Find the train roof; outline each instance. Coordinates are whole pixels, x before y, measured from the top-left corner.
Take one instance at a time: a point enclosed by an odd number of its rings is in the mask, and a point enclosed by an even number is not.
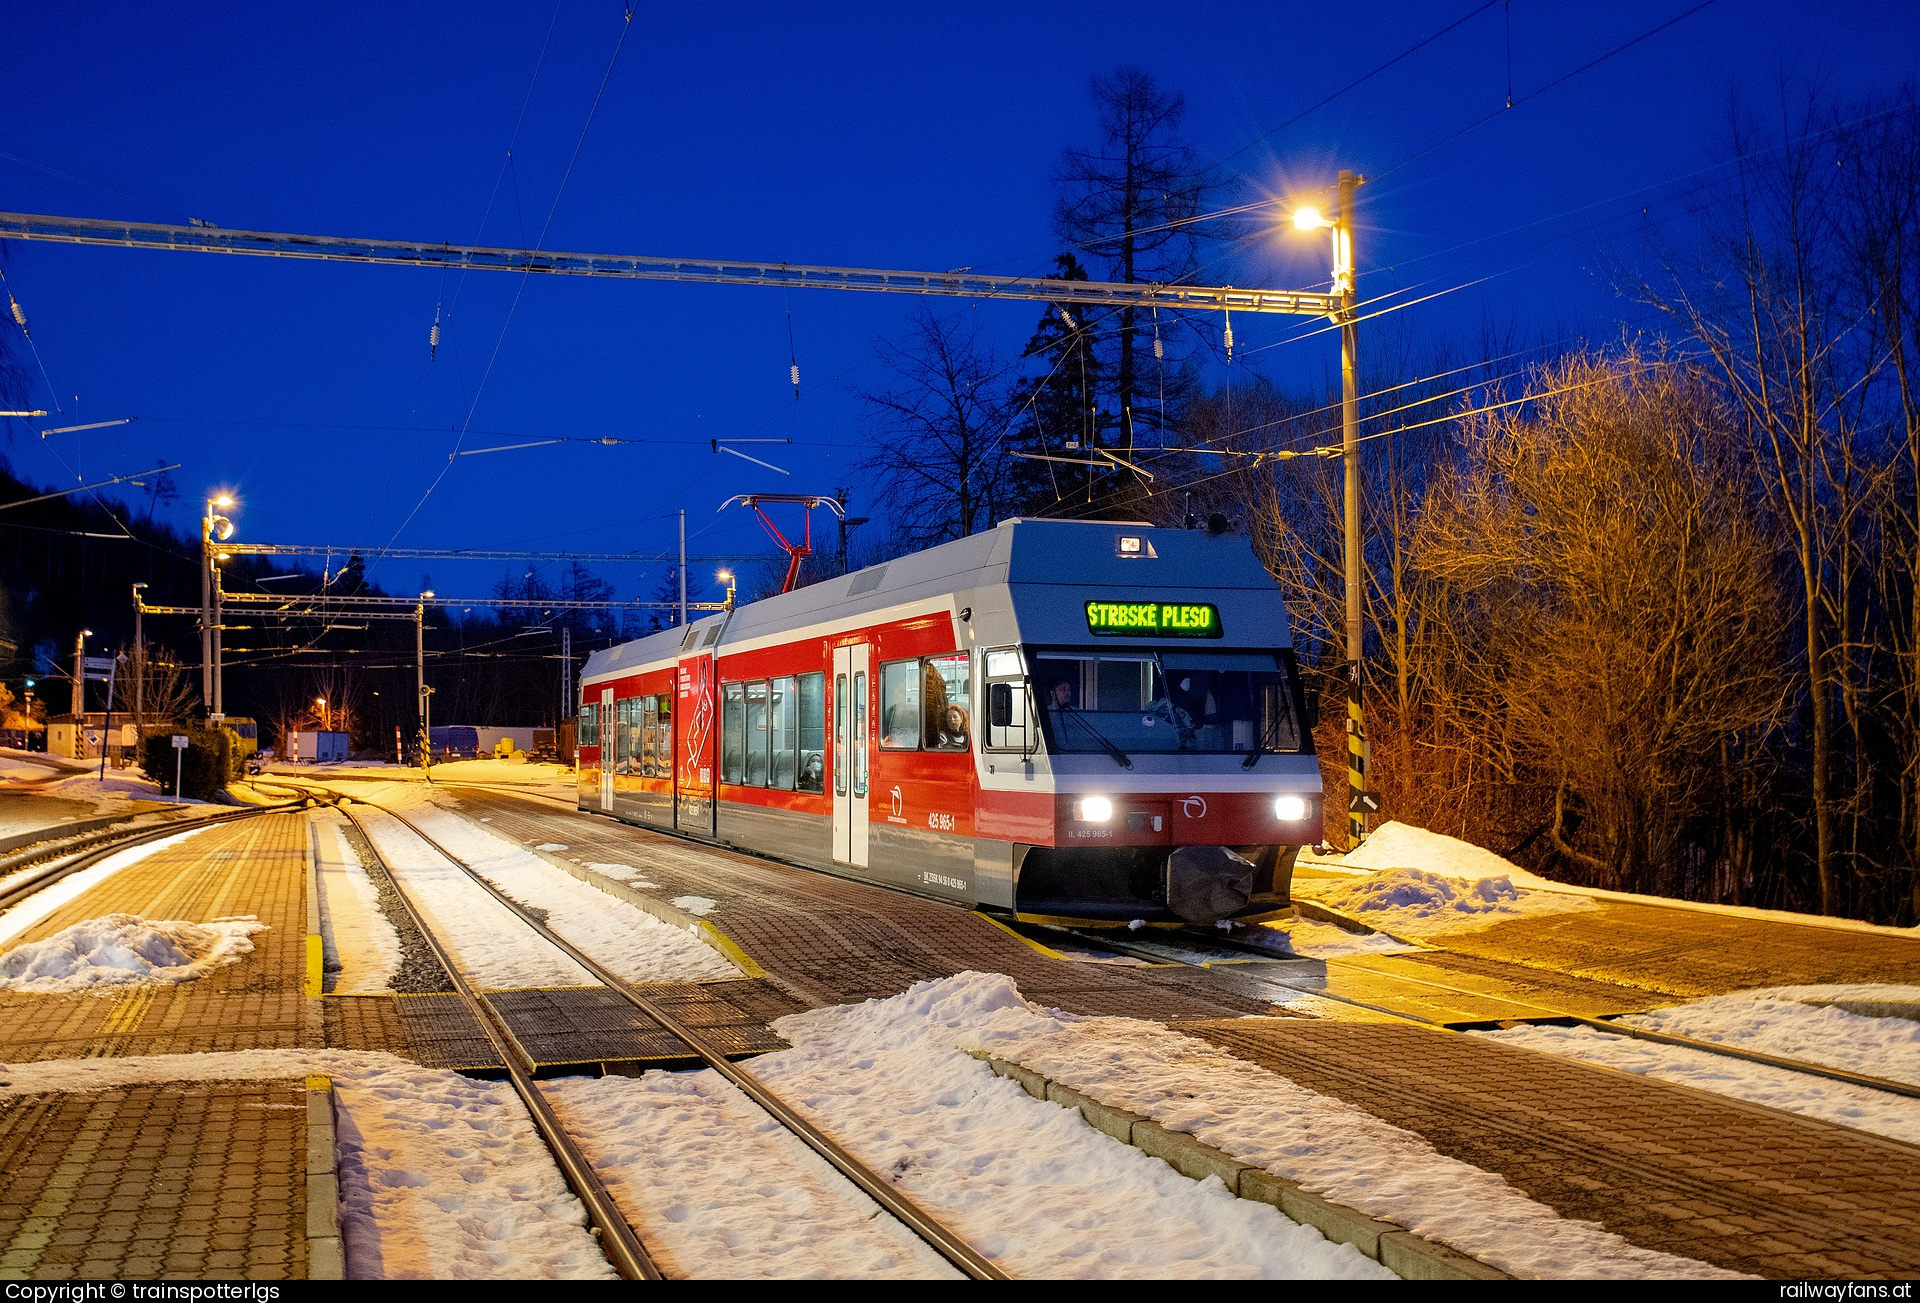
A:
[[[723,612],[591,654],[583,671],[583,682],[631,672],[722,641],[729,646],[823,625],[847,625],[863,616],[982,590],[1000,589],[1023,642],[1088,642],[1081,596],[1114,600],[1149,600],[1160,597],[1213,601],[1219,608],[1225,636],[1213,646],[1290,646],[1290,627],[1278,587],[1243,536],[1125,522],[1012,518],[986,531],[738,607],[729,619]],[[1140,540],[1138,552],[1121,552],[1123,537]],[[974,602],[984,616],[988,602]]]

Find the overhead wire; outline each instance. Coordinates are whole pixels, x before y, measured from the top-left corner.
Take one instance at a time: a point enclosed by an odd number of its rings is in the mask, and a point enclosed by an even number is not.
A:
[[[456,461],[462,443],[474,417],[532,272],[523,273],[458,435],[452,453],[419,501],[390,538],[388,546],[392,545],[441,484]],[[542,247],[592,125],[631,28],[632,10],[626,12],[618,39],[542,227],[539,238],[533,246],[536,251]]]

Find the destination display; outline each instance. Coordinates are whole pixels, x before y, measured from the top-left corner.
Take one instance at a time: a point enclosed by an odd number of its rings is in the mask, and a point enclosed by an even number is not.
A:
[[[1213,604],[1145,601],[1139,602],[1089,601],[1084,604],[1089,632],[1099,636],[1153,636],[1199,638],[1220,638],[1223,632],[1217,609]]]

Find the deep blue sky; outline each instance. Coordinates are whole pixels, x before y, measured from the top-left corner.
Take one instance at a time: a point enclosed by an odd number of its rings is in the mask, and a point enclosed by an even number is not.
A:
[[[53,440],[87,478],[178,460],[184,526],[203,486],[235,489],[243,538],[384,544],[441,472],[471,406],[470,447],[562,434],[661,439],[659,446],[554,447],[460,459],[400,536],[415,545],[621,550],[672,546],[672,511],[686,507],[693,551],[762,550],[750,516],[714,510],[732,492],[829,489],[853,481],[875,336],[898,330],[916,300],[813,292],[512,277],[12,243],[0,258],[68,417],[44,425],[139,415],[138,425]],[[1448,4],[641,6],[544,244],[549,248],[1017,273],[1045,271],[1052,255],[1050,174],[1063,146],[1094,142],[1088,78],[1131,62],[1188,96],[1188,135],[1206,157],[1221,158],[1475,6]],[[555,9],[550,1],[426,6],[40,5],[8,0],[0,209],[368,236],[513,244],[537,238],[623,25],[620,0],[562,0],[537,82],[527,93]],[[1920,70],[1920,5],[1723,0],[1363,190],[1362,290],[1491,279],[1397,318],[1420,346],[1449,340],[1469,357],[1492,329],[1610,336],[1636,314],[1608,288],[1606,266],[1641,249],[1647,222],[1689,230],[1679,179],[1726,158],[1731,99],[1776,113],[1783,79],[1846,97],[1890,90]],[[1502,105],[1508,90],[1506,26],[1497,7],[1234,161],[1225,200],[1325,185],[1342,165],[1375,176]],[[1512,90],[1517,98],[1691,7],[1692,0],[1585,4],[1511,3]],[[1207,279],[1309,287],[1325,276],[1323,244],[1278,234]],[[1283,384],[1324,384],[1334,344],[1325,336],[1249,354]],[[941,301],[1016,350],[1032,329],[1038,306]],[[23,477],[71,484],[71,472],[19,421],[1,450]],[[791,435],[797,446],[764,452],[790,479],[709,452],[707,438]],[[1235,320],[1242,351],[1299,331],[1296,319]],[[477,591],[499,574],[432,565],[440,590]],[[796,408],[787,380],[789,308],[806,392]],[[374,578],[406,591],[425,566],[387,562]],[[625,569],[622,596],[644,596],[658,578]],[[427,360],[436,302],[448,316],[438,360]],[[516,294],[521,298],[476,405],[474,396]],[[525,100],[513,166],[495,186]]]

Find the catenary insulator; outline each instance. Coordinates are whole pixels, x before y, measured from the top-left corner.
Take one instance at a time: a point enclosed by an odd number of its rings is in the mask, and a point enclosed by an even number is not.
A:
[[[796,362],[790,366],[790,376],[791,384],[797,389],[800,382],[800,369]]]
[[[12,316],[24,333],[27,328],[27,318],[23,308],[10,294],[9,300]]]
[[[1156,360],[1164,359],[1163,343],[1160,337],[1156,335],[1153,342],[1153,352]]]
[[[1064,307],[1059,307],[1058,311],[1061,318],[1069,330],[1073,330],[1077,328],[1073,319]]]
[[[1234,339],[1230,321],[1225,325],[1224,334],[1224,346],[1228,358],[1231,359],[1234,343]]]
[[[440,325],[436,322],[430,328],[430,334],[429,338],[430,346],[430,350],[437,350],[441,335],[441,330]]]

